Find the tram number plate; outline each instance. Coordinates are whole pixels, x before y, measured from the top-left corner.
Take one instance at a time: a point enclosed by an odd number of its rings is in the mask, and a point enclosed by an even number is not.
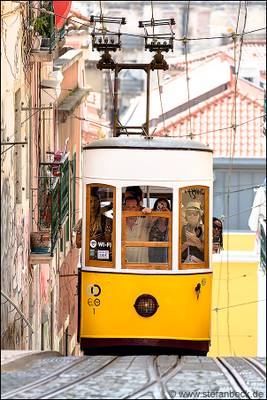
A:
[[[109,250],[98,250],[97,253],[97,259],[102,260],[108,260],[109,258]]]

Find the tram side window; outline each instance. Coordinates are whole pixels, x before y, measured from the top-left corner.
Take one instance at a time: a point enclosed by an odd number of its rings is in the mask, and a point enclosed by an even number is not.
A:
[[[195,187],[189,187],[180,189],[180,250],[181,268],[198,268],[198,264],[207,263],[208,259],[208,188],[197,186]]]
[[[114,228],[113,207],[113,200],[115,197],[115,189],[104,185],[87,185],[87,215],[86,236],[87,240],[86,255],[86,260],[89,265],[102,266],[100,265],[108,266],[114,259]]]
[[[171,208],[172,194],[171,189],[166,188],[148,187],[128,187],[123,191],[122,224],[122,264],[123,268],[130,268],[171,269]]]

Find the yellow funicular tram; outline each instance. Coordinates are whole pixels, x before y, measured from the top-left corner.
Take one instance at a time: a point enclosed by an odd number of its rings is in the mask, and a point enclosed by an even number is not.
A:
[[[210,341],[212,274],[211,264],[212,248],[212,227],[213,169],[212,151],[207,146],[192,140],[185,141],[166,137],[131,137],[121,136],[96,141],[83,149],[83,207],[82,260],[79,276],[79,338],[81,349],[88,353],[122,350],[136,352],[156,351],[204,355],[208,353]]]
[[[207,146],[192,140],[185,141],[175,138],[150,136],[150,72],[169,69],[161,52],[173,50],[174,33],[171,26],[175,24],[174,19],[139,21],[139,26],[145,29],[145,48],[156,53],[149,64],[116,63],[109,53],[121,48],[120,34],[108,33],[95,29],[97,23],[117,22],[119,26],[125,23],[125,19],[101,17],[91,17],[95,27],[92,36],[92,48],[104,52],[97,65],[98,70],[106,69],[114,72],[113,111],[113,137],[97,141],[83,148],[83,202],[82,261],[79,273],[79,338],[81,349],[88,353],[125,350],[125,352],[169,351],[181,354],[205,354],[209,351],[210,333],[212,278],[211,262],[212,250],[212,230],[213,166],[212,152]],[[142,69],[146,74],[146,122],[140,126],[123,126],[119,120],[119,73],[126,69]],[[171,32],[167,35],[156,37],[154,26],[168,26]],[[154,31],[148,35],[149,26]]]

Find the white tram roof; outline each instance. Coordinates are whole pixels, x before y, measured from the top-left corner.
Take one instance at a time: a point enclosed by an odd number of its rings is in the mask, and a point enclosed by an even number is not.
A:
[[[128,137],[124,136],[110,138],[98,140],[84,147],[83,165],[84,177],[85,181],[89,179],[104,183],[111,182],[117,185],[119,181],[122,186],[134,185],[136,180],[138,185],[153,181],[155,185],[164,181],[167,186],[169,182],[175,182],[180,181],[189,184],[193,181],[203,185],[204,181],[213,179],[212,165],[212,150],[206,145],[193,140],[182,140],[178,138],[160,137],[155,137],[149,139],[142,136],[138,137],[133,135]]]
[[[179,150],[186,150],[203,151],[212,152],[208,145],[198,142],[194,140],[182,140],[178,138],[162,137],[152,137],[148,138],[144,136],[122,136],[117,137],[113,137],[105,139],[101,139],[93,142],[83,147],[83,150],[98,149],[112,149],[116,148],[121,149],[130,149],[128,148],[144,149]]]

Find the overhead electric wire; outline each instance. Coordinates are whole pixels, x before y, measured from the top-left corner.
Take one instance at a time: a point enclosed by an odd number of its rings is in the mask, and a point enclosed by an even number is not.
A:
[[[239,1],[238,12],[236,26],[236,32],[235,32],[237,35],[238,31],[239,21],[240,17],[241,7],[241,1]]]
[[[163,130],[165,134],[165,136],[168,136],[166,130],[165,122],[165,118],[163,108],[162,96],[160,82],[159,71],[157,68],[157,81],[159,96],[161,109],[161,113],[163,124]],[[153,36],[153,38],[155,34],[154,29],[154,16],[153,1],[151,0],[150,5],[151,3],[151,12],[152,16],[151,20],[152,24]],[[155,132],[154,130],[153,135]]]
[[[227,231],[229,232],[229,217],[230,195],[230,184],[232,164],[230,159],[230,167],[228,172],[227,195],[226,219],[227,221]],[[238,29],[239,20],[241,7],[241,1],[239,1],[237,20],[236,29],[235,35],[232,35],[234,46],[234,70],[236,70],[236,42],[237,38],[236,36]],[[226,281],[227,297],[227,306],[229,306],[230,302],[229,279],[229,252],[227,251],[226,258],[227,256],[226,267],[226,273],[227,277]],[[232,355],[232,344],[230,332],[230,317],[229,312],[227,307],[227,334],[229,346],[229,351]],[[220,296],[220,285],[222,266],[222,258],[221,260],[219,271],[219,280],[217,296],[217,305],[219,304]],[[235,84],[234,95],[234,99],[232,112],[231,117],[233,116],[233,111],[236,110],[236,96],[237,92],[236,91],[237,87]],[[217,334],[219,331],[219,317],[217,313]],[[229,233],[226,238],[227,244],[227,249],[229,248]],[[217,344],[218,348],[217,349],[219,355],[219,344]],[[218,311],[219,307],[216,307],[215,311]],[[236,125],[234,128],[234,136],[235,134]],[[230,147],[230,157],[231,155],[231,146]],[[233,122],[230,127],[233,128]],[[236,84],[237,82],[237,75],[236,77]],[[234,116],[236,117],[236,111]],[[231,145],[231,139],[229,144]],[[216,343],[219,343],[218,339]],[[236,124],[236,119],[235,120],[235,126]]]
[[[194,137],[196,137],[212,133],[218,132],[224,130],[230,129],[232,128],[232,124],[228,126],[208,131],[195,134],[194,133]],[[254,121],[258,119],[265,118],[266,116],[266,114],[262,114],[262,115],[255,117],[249,120],[248,120],[236,125],[238,127],[249,123]],[[179,135],[179,139],[180,138],[190,137],[189,136],[189,134],[184,134],[186,135]],[[177,135],[172,135],[169,137],[178,137]],[[174,123],[170,123],[169,126],[172,126],[173,124]]]
[[[104,20],[103,13],[102,4],[101,0],[99,1],[100,11],[100,22],[102,18],[102,30],[104,34],[104,38],[105,38],[105,34],[110,31],[106,28],[104,24]],[[110,93],[112,97],[112,100],[114,106],[114,102],[115,96],[113,92],[112,85],[111,71],[109,69],[108,71],[108,75],[107,80],[108,78],[108,84],[110,88]],[[119,115],[117,115],[117,122],[120,127],[122,127],[122,125],[119,119]],[[125,128],[125,132],[127,135],[127,128]],[[114,127],[109,127],[110,129],[114,129]],[[113,32],[116,34],[117,34],[117,32]]]
[[[266,187],[266,185],[259,185],[255,186],[256,185],[248,187],[242,189],[231,191],[230,190],[230,194],[237,193],[253,189],[257,189],[261,187]],[[229,192],[213,192],[214,196],[216,197],[218,196],[227,194]]]
[[[189,19],[190,9],[190,0],[188,0],[187,7],[185,34],[183,42],[184,46],[185,56],[185,65],[187,93],[188,106],[188,110],[189,124],[190,130],[189,135],[188,135],[191,140],[193,139],[193,133],[191,115],[190,95],[190,91],[189,82],[190,78],[189,77],[188,60],[187,55],[188,57],[188,50],[187,45],[188,41],[187,36],[188,38]]]
[[[69,116],[73,116],[75,118],[83,121],[87,121],[91,123],[100,127],[104,127],[107,128],[112,129],[112,127],[104,124],[99,123],[90,119],[84,118],[85,117],[80,117],[74,114],[75,113],[70,113]],[[49,96],[56,101],[57,99],[49,93],[43,88],[41,89],[46,92],[48,96]],[[55,110],[57,109],[58,111],[58,106],[55,106]],[[48,120],[48,118],[45,119]]]
[[[262,206],[266,206],[266,202],[267,201],[263,202],[255,206],[250,207],[246,209],[239,211],[238,213],[232,214],[224,218],[227,219],[227,218],[230,219],[232,217],[240,215],[246,212],[251,210]]]
[[[93,25],[90,23],[87,24],[73,19],[73,17],[67,17],[57,13],[50,11],[46,10],[46,9],[33,6],[31,7],[34,9],[39,10],[46,13],[54,15],[66,20],[74,22],[83,26],[91,27]],[[192,38],[187,38],[188,41],[194,40],[203,40],[222,39],[231,38],[233,34],[227,34],[229,35],[217,36],[206,37]],[[266,27],[262,27],[246,32],[242,33],[243,37],[244,35],[254,33],[262,30],[266,30]],[[133,34],[124,32],[120,32],[121,35],[128,36],[134,36],[138,37],[145,38],[145,36],[140,34]],[[14,3],[20,3],[18,4],[24,5],[24,3],[20,1],[13,0]],[[175,41],[183,41],[184,37],[182,38],[174,38]],[[106,30],[107,34],[108,33],[116,34],[118,32],[109,31],[111,30]],[[241,36],[241,34],[236,35]]]
[[[228,175],[227,186],[227,203],[226,212],[227,230],[229,233],[230,209],[230,186],[232,174],[234,156],[235,152],[235,145],[237,126],[237,85],[241,62],[243,42],[243,35],[240,36],[240,43],[238,65],[236,60],[237,44],[237,39],[239,20],[242,2],[241,0],[240,0],[238,10],[238,14],[236,28],[235,33],[232,35],[234,56],[234,71],[235,75],[234,94],[234,98],[232,110],[231,114],[232,132],[229,143],[229,154],[230,154]],[[229,252],[227,252],[227,304],[229,307],[230,301],[229,276]],[[227,325],[229,346],[230,348],[230,353],[232,353],[232,344],[230,332],[230,315],[227,311]],[[247,19],[247,3],[245,0],[245,13],[243,25],[242,34],[244,33]],[[229,235],[227,235],[227,248],[229,248]],[[236,70],[237,64],[238,66]]]
[[[11,144],[10,147],[7,148],[1,152],[1,156],[9,150],[15,146],[15,144]]]
[[[160,102],[161,108],[161,112],[163,123],[163,131],[165,132],[165,136],[169,136],[168,135],[166,130],[165,119],[163,108],[162,95],[161,90],[159,74],[159,70],[157,70],[157,79],[159,95]]]
[[[85,118],[76,116],[75,114],[72,114],[70,115],[77,119],[82,121],[86,121],[92,123],[92,124],[100,127],[104,127],[107,128],[112,129],[112,127],[107,125],[96,122],[90,119]]]
[[[210,40],[221,39],[230,39],[232,38],[232,34],[233,33],[221,36],[201,37],[197,38],[193,38],[187,37],[186,39],[189,41]],[[145,37],[144,35],[131,33],[123,32],[121,32],[120,31],[121,35],[126,36],[139,37],[144,39]],[[246,32],[244,32],[243,36],[253,33],[258,32],[264,30],[266,30],[266,27],[262,27],[257,29]],[[185,37],[180,37],[182,38],[175,38],[173,39],[174,41],[183,42]],[[116,34],[116,32],[115,31],[107,30],[107,32],[112,34]],[[241,36],[241,34],[237,34],[237,37]]]
[[[242,303],[230,305],[225,307],[217,308],[212,309],[212,311],[216,311],[217,313],[217,311],[228,310],[229,308],[238,307],[250,304],[253,304],[261,302],[265,302],[267,300],[265,299],[259,299],[261,300],[256,300],[248,302],[244,302]]]
[[[186,39],[189,41],[210,40],[221,39],[230,39],[232,38],[232,34],[233,33],[221,36],[201,37],[197,38],[193,38],[187,37]],[[144,39],[145,37],[144,35],[131,33],[123,32],[119,32],[122,34],[120,35],[126,36],[139,37]],[[261,27],[263,28],[258,28],[250,31],[244,32],[243,36],[253,33],[258,32],[264,30],[266,30],[266,27]],[[184,41],[184,37],[180,37],[182,38],[174,38],[173,40],[175,41],[182,42]],[[116,32],[115,31],[107,30],[107,32],[112,34],[116,34]],[[237,34],[237,37],[241,36],[241,34]]]

